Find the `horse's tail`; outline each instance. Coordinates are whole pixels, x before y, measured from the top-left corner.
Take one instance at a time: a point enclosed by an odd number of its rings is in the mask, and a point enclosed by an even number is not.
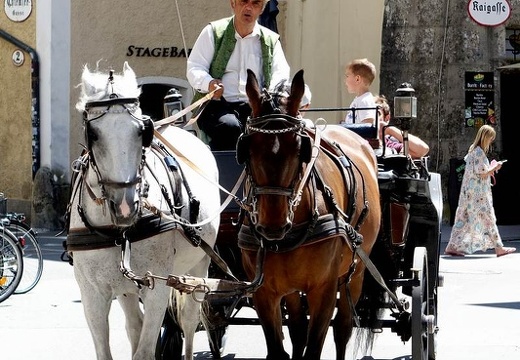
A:
[[[377,334],[370,329],[366,328],[355,328],[353,333],[354,343],[353,349],[355,352],[353,358],[358,358],[359,354],[362,354],[363,358],[366,356],[370,356],[372,351],[375,340]]]

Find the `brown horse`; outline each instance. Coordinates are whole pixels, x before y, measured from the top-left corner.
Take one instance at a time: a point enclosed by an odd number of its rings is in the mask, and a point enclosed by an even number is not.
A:
[[[338,359],[344,359],[346,346],[353,329],[353,309],[361,294],[365,267],[355,252],[362,251],[369,254],[378,234],[380,223],[380,203],[377,176],[377,162],[372,149],[367,142],[356,134],[338,125],[329,125],[324,129],[308,130],[298,115],[299,104],[304,92],[303,69],[294,76],[289,96],[278,100],[266,91],[261,92],[255,75],[249,70],[246,89],[253,114],[247,122],[245,131],[237,143],[237,161],[246,164],[247,180],[245,186],[245,218],[239,234],[243,265],[250,279],[262,277],[263,283],[253,295],[254,305],[263,328],[267,346],[267,359],[290,359],[283,347],[282,318],[281,303],[285,304],[289,317],[289,330],[293,346],[292,359],[319,359],[336,304],[339,310],[333,324]],[[341,298],[337,303],[338,290]]]

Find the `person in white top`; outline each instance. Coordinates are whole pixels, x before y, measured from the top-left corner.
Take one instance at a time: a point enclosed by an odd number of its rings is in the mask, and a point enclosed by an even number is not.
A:
[[[232,18],[218,20],[209,24],[202,30],[193,47],[187,61],[187,78],[191,86],[200,93],[208,93],[220,87],[214,94],[212,100],[208,102],[197,120],[199,128],[210,138],[209,144],[212,150],[226,150],[235,149],[236,142],[243,129],[243,125],[251,112],[245,88],[247,77],[247,69],[252,69],[261,85],[268,89],[283,79],[288,79],[290,75],[290,68],[285,57],[278,34],[260,25],[257,20],[269,0],[229,0],[234,14]]]
[[[349,107],[356,110],[349,110],[345,118],[344,123],[348,124],[357,123],[371,123],[375,125],[375,122],[377,107],[372,94],[369,89],[376,76],[376,67],[365,58],[363,59],[356,59],[352,61],[346,66],[345,75],[345,84],[348,92],[356,95]]]

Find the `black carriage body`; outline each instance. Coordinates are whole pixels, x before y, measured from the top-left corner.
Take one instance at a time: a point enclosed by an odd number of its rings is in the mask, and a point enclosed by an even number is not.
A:
[[[370,258],[393,290],[401,284],[399,280],[411,277],[411,265],[415,247],[426,247],[428,254],[429,284],[432,293],[438,285],[438,271],[442,207],[442,198],[439,174],[429,172],[427,168],[427,158],[415,161],[402,155],[378,156],[382,219],[382,224],[379,236]],[[240,250],[237,243],[239,206],[232,200],[221,214],[221,223],[216,245],[217,251],[223,258],[237,277],[242,280],[246,280],[241,261]],[[236,151],[214,151],[220,172],[220,183],[225,189],[232,190],[245,167],[236,163]],[[407,219],[393,218],[395,206],[405,207]],[[213,275],[224,276],[216,265],[212,264]],[[402,241],[394,238],[402,231],[404,232]],[[221,191],[221,202],[229,196]],[[242,186],[235,194],[240,198],[242,194]],[[395,229],[400,225],[402,229]]]
[[[376,332],[389,327],[405,341],[412,337],[419,344],[412,344],[412,348],[421,353],[417,358],[422,359],[435,359],[434,337],[437,330],[437,287],[443,283],[439,278],[439,257],[441,233],[442,205],[441,179],[439,174],[428,172],[428,156],[417,161],[403,155],[378,155],[380,197],[382,213],[382,222],[378,238],[370,255],[370,259],[387,285],[387,290],[374,280],[374,276],[369,270],[365,271],[365,280],[363,293],[356,307],[356,313],[359,326],[371,329]],[[253,306],[251,299],[234,296],[209,300],[209,313],[212,322],[210,334],[210,346],[216,356],[227,325],[256,325],[260,322],[255,318],[240,318],[237,314],[239,309],[244,306]],[[232,201],[221,214],[221,223],[216,244],[216,250],[239,280],[248,281],[242,266],[241,252],[238,246],[238,235],[239,205]],[[387,310],[391,308],[395,315],[403,312],[396,310],[396,304],[388,294],[388,290],[395,294],[399,289],[412,300],[417,294],[417,290],[423,282],[426,287],[423,294],[428,298],[420,301],[427,304],[426,311],[433,329],[427,330],[417,330],[417,326],[423,328],[424,310],[419,309],[420,313],[410,314],[407,310],[405,316],[380,317]],[[220,184],[229,191],[235,186],[245,167],[236,163],[236,151],[213,151],[220,171]],[[417,260],[416,249],[424,249],[424,272],[428,274],[425,279],[417,279],[417,274],[412,269]],[[210,278],[226,278],[225,274],[217,265],[212,262],[209,273]],[[414,318],[419,318],[419,323],[414,330],[413,326]],[[237,197],[242,198],[242,186],[236,193]],[[229,196],[221,191],[222,202]]]
[[[428,158],[413,160],[403,155],[378,156],[380,194],[382,214],[382,222],[377,241],[372,250],[370,258],[378,270],[389,289],[394,293],[401,287],[402,294],[412,296],[412,288],[418,285],[412,270],[416,248],[425,247],[427,255],[429,314],[437,314],[437,288],[441,283],[438,277],[441,233],[442,203],[441,181],[439,173],[430,173],[427,166]],[[363,294],[356,308],[361,327],[370,328],[377,332],[386,327],[390,328],[401,336],[407,337],[409,329],[403,330],[402,327],[409,327],[410,324],[398,324],[396,319],[383,318],[384,309],[396,307],[386,294],[386,290],[378,284],[370,272],[366,270]],[[369,309],[380,309],[374,312]],[[372,306],[375,301],[378,306]]]

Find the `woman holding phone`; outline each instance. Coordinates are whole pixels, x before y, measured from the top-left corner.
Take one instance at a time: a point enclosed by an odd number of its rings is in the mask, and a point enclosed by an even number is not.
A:
[[[494,248],[498,258],[516,251],[515,247],[504,247],[496,223],[496,217],[494,212],[491,185],[491,176],[500,169],[505,161],[501,161],[490,163],[487,157],[490,147],[496,136],[494,128],[488,125],[483,125],[479,130],[464,159],[466,163],[465,171],[462,182],[458,205],[449,242],[444,254],[454,256],[462,256],[476,252]]]

